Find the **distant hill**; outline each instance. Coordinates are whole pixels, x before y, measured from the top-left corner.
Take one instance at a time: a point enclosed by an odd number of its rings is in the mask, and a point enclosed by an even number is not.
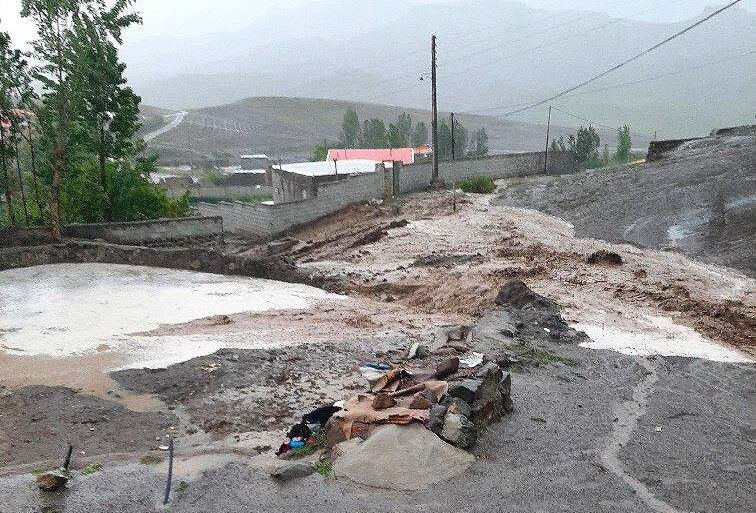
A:
[[[315,146],[326,140],[335,143],[338,138],[345,110],[351,105],[355,105],[361,120],[377,117],[391,123],[403,112],[409,113],[415,122],[423,121],[430,127],[430,112],[426,110],[321,99],[268,97],[257,97],[219,106],[191,110],[177,127],[149,142],[149,147],[160,152],[162,163],[174,165],[191,163],[204,166],[212,162],[228,165],[237,164],[239,155],[247,153],[266,153],[272,157],[292,161],[306,160]],[[545,142],[545,125],[516,122],[494,117],[461,115],[457,118],[471,131],[485,126],[489,136],[490,153],[543,150]],[[616,145],[616,135],[613,131],[599,128],[601,138],[611,149]],[[553,138],[573,132],[572,128],[554,125],[551,132]],[[634,137],[634,147],[647,147],[648,137]],[[448,112],[439,114],[448,121]]]
[[[278,10],[247,30],[181,39],[148,40],[128,45],[125,50],[130,81],[146,102],[179,110],[226,104],[250,97],[277,96],[325,98],[429,108],[429,81],[417,79],[429,70],[429,40],[432,33],[438,34],[439,60],[439,98],[441,109],[494,115],[509,111],[509,107],[542,98],[594,75],[678,31],[690,22],[662,23],[614,18],[602,13],[567,9],[548,11],[530,8],[521,3],[496,0],[464,0],[422,3],[393,0],[366,2],[357,10],[352,0],[322,0],[293,8],[282,2]],[[573,95],[554,102],[562,108],[612,127],[626,122],[641,133],[659,133],[660,137],[683,137],[706,133],[715,127],[752,122],[756,104],[756,89],[751,85],[756,58],[754,43],[756,15],[736,6],[676,40]],[[671,8],[663,2],[644,0],[626,3],[629,16],[644,12],[649,20]],[[542,124],[545,117],[545,106],[516,116],[518,120]],[[555,112],[556,123],[574,126],[580,122]],[[597,2],[579,2],[598,10]],[[558,5],[575,6],[577,1]]]

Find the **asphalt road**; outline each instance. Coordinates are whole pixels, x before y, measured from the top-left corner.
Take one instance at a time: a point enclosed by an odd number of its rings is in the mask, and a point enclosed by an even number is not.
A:
[[[546,363],[513,375],[515,412],[490,428],[476,446],[477,461],[466,475],[423,492],[401,492],[369,488],[317,475],[283,484],[274,482],[263,472],[240,460],[207,472],[183,485],[176,482],[170,512],[381,512],[385,511],[514,512],[744,512],[754,511],[756,444],[752,402],[756,385],[753,365],[732,365],[693,359],[625,356],[607,350],[592,350],[543,340],[540,347],[578,364]],[[0,478],[0,513],[54,511],[61,513],[102,511],[139,513],[160,511],[164,466],[150,467],[136,463],[74,478],[66,491],[48,498],[37,491],[33,475]],[[495,312],[483,320],[490,333],[495,333],[505,320]]]

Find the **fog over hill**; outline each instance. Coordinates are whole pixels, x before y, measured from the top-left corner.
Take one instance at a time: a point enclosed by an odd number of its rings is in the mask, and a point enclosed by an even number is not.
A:
[[[642,0],[611,11],[624,19],[586,10],[543,11],[519,3],[490,0],[463,0],[440,3],[415,3],[396,0],[362,3],[358,9],[348,0],[324,0],[300,6],[272,8],[248,27],[193,37],[174,38],[168,35],[129,42],[125,49],[131,81],[146,103],[177,109],[197,108],[229,103],[254,96],[302,96],[426,108],[429,104],[429,81],[418,78],[429,71],[429,34],[438,34],[439,64],[439,99],[441,109],[493,115],[507,112],[508,107],[537,100],[583,80],[680,30],[691,20],[660,23],[643,20],[666,18],[677,3]],[[655,52],[571,96],[554,102],[563,109],[611,126],[626,122],[639,132],[672,136],[699,135],[714,127],[752,122],[756,105],[756,94],[751,84],[755,67],[756,14],[736,6]],[[545,121],[544,107],[515,116],[519,120],[537,123]],[[555,112],[557,124],[572,125],[581,122]],[[596,2],[563,2],[565,6],[587,5],[602,9]]]

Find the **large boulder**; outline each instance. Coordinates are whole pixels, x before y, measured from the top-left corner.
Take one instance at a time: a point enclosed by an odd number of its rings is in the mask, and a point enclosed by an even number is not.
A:
[[[475,425],[465,415],[447,412],[444,421],[443,427],[440,434],[441,438],[455,446],[464,449],[469,449],[473,447],[477,440],[478,432]]]
[[[334,475],[338,478],[345,478],[357,483],[375,487],[399,490],[416,490],[425,489],[434,484],[462,474],[471,466],[475,459],[472,455],[445,442],[436,435],[418,423],[405,426],[388,425],[378,428],[367,440],[338,458],[334,464]]]

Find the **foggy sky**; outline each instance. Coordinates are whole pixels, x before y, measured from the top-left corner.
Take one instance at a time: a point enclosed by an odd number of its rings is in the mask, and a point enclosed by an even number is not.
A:
[[[294,8],[305,3],[316,4],[325,0],[223,0],[137,0],[136,7],[143,15],[145,26],[128,32],[127,40],[136,41],[164,36],[181,37],[240,29],[264,21],[271,9]],[[617,17],[628,17],[650,21],[679,21],[697,16],[708,6],[724,4],[724,0],[660,0],[669,5],[647,14],[633,15],[633,2],[610,0],[519,0],[533,7],[553,10],[570,8],[601,11]],[[17,44],[34,37],[33,30],[18,15],[21,0],[0,0],[0,29],[9,32]],[[756,0],[744,0],[738,6],[752,11],[756,10]],[[461,0],[409,0],[414,3],[453,3]],[[355,9],[359,9],[359,4],[371,3],[366,0],[352,0]],[[370,19],[365,19],[365,29],[370,29]]]

